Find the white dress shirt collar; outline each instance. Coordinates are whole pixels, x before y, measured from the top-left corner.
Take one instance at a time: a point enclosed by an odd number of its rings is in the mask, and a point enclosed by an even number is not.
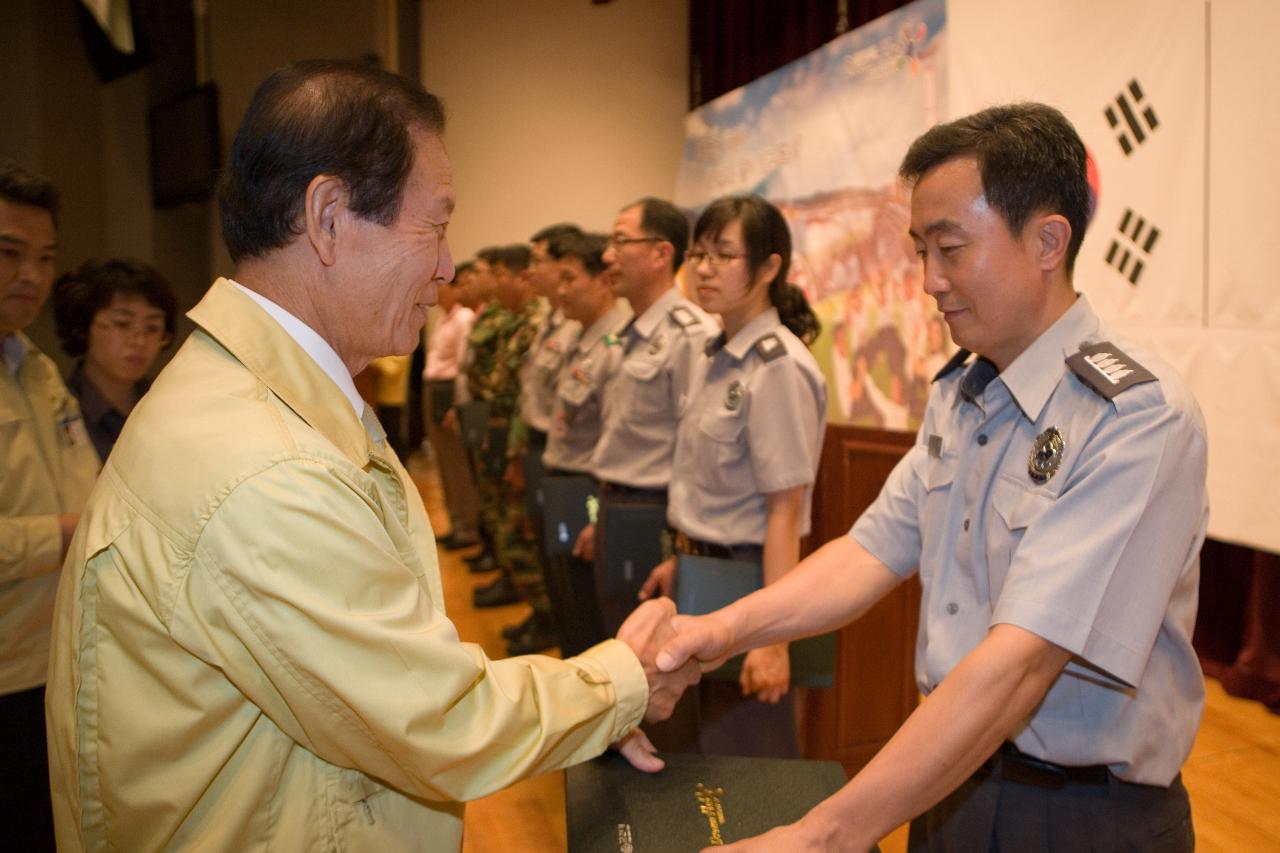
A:
[[[355,386],[353,379],[339,355],[317,332],[273,301],[233,280],[227,280],[252,299],[269,314],[300,347],[304,350],[341,390],[351,404],[358,419],[362,417],[365,404]]]

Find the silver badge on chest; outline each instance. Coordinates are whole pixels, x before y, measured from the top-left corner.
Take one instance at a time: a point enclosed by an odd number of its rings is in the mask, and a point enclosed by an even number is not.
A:
[[[728,387],[724,406],[729,411],[735,411],[740,408],[744,394],[744,388],[742,384],[739,380],[733,380]]]
[[[1056,427],[1049,427],[1036,438],[1028,460],[1028,471],[1032,480],[1042,484],[1051,479],[1060,467],[1065,446],[1064,440]]]

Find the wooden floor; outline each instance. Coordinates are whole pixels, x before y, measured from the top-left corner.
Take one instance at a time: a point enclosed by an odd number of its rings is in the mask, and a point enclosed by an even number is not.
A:
[[[1270,714],[1263,705],[1227,696],[1216,681],[1208,680],[1206,709],[1196,743],[1182,774],[1191,794],[1199,853],[1280,853],[1280,715]],[[555,853],[566,849],[562,773],[551,773],[524,782],[467,806],[463,853],[517,850],[527,853]],[[524,604],[478,611],[471,604],[471,587],[495,576],[469,574],[458,553],[440,552],[447,608],[463,640],[480,644],[492,658],[505,655],[500,628],[524,617],[528,612]],[[448,530],[437,481],[423,456],[419,453],[410,460],[410,470],[416,479],[436,530]],[[883,853],[903,853],[906,848],[905,826],[881,843]]]

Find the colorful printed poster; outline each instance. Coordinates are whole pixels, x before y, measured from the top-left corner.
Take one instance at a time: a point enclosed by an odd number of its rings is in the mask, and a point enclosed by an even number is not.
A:
[[[940,0],[920,0],[835,39],[811,54],[691,112],[686,120],[686,144],[675,201],[694,214],[720,195],[758,193],[776,204],[788,219],[795,243],[791,280],[805,291],[823,323],[823,333],[813,348],[831,386],[829,420],[892,429],[914,429],[922,415],[930,379],[953,350],[942,319],[921,287],[920,272],[907,232],[908,200],[896,179],[897,166],[911,142],[933,124],[946,119],[945,4]]]

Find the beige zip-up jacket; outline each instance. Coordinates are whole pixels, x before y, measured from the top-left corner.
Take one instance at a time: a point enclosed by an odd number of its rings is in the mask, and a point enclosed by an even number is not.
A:
[[[460,642],[445,613],[433,536],[417,491],[368,414],[363,425],[340,390],[266,313],[222,279],[189,315],[198,327],[129,419],[73,542],[59,591],[47,699],[53,798],[59,849],[294,851],[459,850],[464,801],[487,794],[522,778],[591,758],[639,722],[648,700],[643,669],[628,647],[611,640],[567,662],[539,655],[490,662],[478,647]]]
[[[38,350],[24,334],[18,333],[10,340],[0,342],[23,353],[16,375],[0,359],[0,696],[43,685],[47,670],[51,621],[62,556],[61,514],[81,512],[88,498],[100,467],[75,398],[68,391],[53,362]]]

